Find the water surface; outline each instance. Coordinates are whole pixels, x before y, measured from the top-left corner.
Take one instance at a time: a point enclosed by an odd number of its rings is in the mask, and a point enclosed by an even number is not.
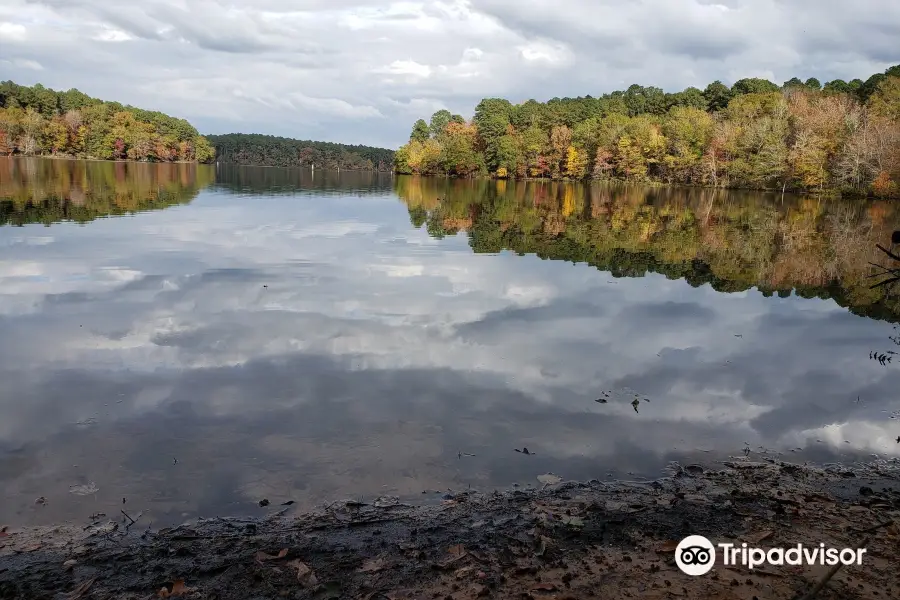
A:
[[[329,173],[279,169],[0,159],[0,518],[0,522],[22,524],[82,520],[99,511],[117,515],[122,503],[155,524],[179,522],[186,517],[262,513],[257,500],[297,501],[299,508],[338,498],[395,495],[414,501],[438,496],[426,491],[530,484],[548,470],[566,478],[655,477],[671,462],[715,461],[746,450],[818,462],[900,457],[896,365],[870,359],[871,352],[891,352],[900,309],[896,296],[884,288],[870,289],[871,262],[883,261],[876,248],[900,223],[894,204],[690,190],[414,178],[366,173]]]

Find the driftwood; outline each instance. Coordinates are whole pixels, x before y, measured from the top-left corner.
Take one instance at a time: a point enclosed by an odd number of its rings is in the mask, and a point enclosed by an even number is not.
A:
[[[872,277],[888,275],[889,277],[871,286],[870,289],[874,289],[880,287],[892,284],[900,280],[900,267],[894,268],[889,268],[870,262],[869,264],[882,270],[870,276]],[[894,231],[891,238],[892,242],[890,250],[877,243],[875,246],[893,260],[900,263],[900,257],[893,252],[893,247],[900,242],[900,231]]]

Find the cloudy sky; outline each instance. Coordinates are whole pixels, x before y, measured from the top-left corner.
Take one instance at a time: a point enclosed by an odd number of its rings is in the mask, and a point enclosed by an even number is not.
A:
[[[900,4],[894,0],[651,0],[628,2],[605,0],[457,0],[383,1],[359,0],[4,0],[0,5],[0,78],[31,84],[41,82],[54,89],[76,87],[92,95],[188,117],[203,133],[253,132],[392,147],[404,142],[414,119],[445,107],[468,116],[481,96],[503,96],[515,101],[608,92],[636,82],[673,91],[719,79],[728,83],[745,76],[760,76],[781,82],[793,76],[827,79],[865,77],[900,61],[896,40],[900,38]]]

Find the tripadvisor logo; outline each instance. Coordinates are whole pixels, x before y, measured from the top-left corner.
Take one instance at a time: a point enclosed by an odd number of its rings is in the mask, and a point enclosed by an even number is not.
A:
[[[767,548],[749,547],[747,543],[743,543],[738,546],[733,543],[720,543],[715,546],[707,538],[697,535],[692,535],[681,540],[675,551],[675,560],[678,567],[685,573],[692,576],[703,575],[710,571],[716,562],[716,546],[721,550],[721,564],[725,566],[743,566],[751,570],[760,565],[821,565],[834,566],[839,564],[848,565],[861,565],[866,549],[846,548],[842,549],[827,548],[823,542],[816,546],[805,546],[799,543],[788,548]]]
[[[689,575],[696,576],[705,574],[712,569],[715,563],[715,549],[712,543],[705,537],[697,535],[692,535],[683,539],[676,548],[675,553],[675,560],[678,567],[685,573]]]

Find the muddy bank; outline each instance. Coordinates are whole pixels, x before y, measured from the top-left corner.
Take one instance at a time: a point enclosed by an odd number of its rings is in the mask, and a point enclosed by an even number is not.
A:
[[[210,518],[168,529],[150,531],[118,514],[123,521],[101,518],[90,524],[6,531],[0,538],[0,598],[137,599],[172,597],[246,600],[268,598],[584,598],[706,598],[786,599],[803,597],[826,573],[828,566],[768,566],[751,570],[717,564],[709,574],[693,578],[680,572],[674,561],[674,544],[687,535],[700,533],[716,543],[728,541],[774,547],[797,545],[855,547],[867,539],[864,565],[842,567],[816,598],[900,598],[900,464],[886,462],[855,470],[814,468],[783,463],[734,460],[715,472],[696,466],[651,483],[552,482],[540,490],[456,494],[438,506],[411,507],[385,497],[371,504],[339,502],[313,513],[293,515],[288,507],[264,519]]]

